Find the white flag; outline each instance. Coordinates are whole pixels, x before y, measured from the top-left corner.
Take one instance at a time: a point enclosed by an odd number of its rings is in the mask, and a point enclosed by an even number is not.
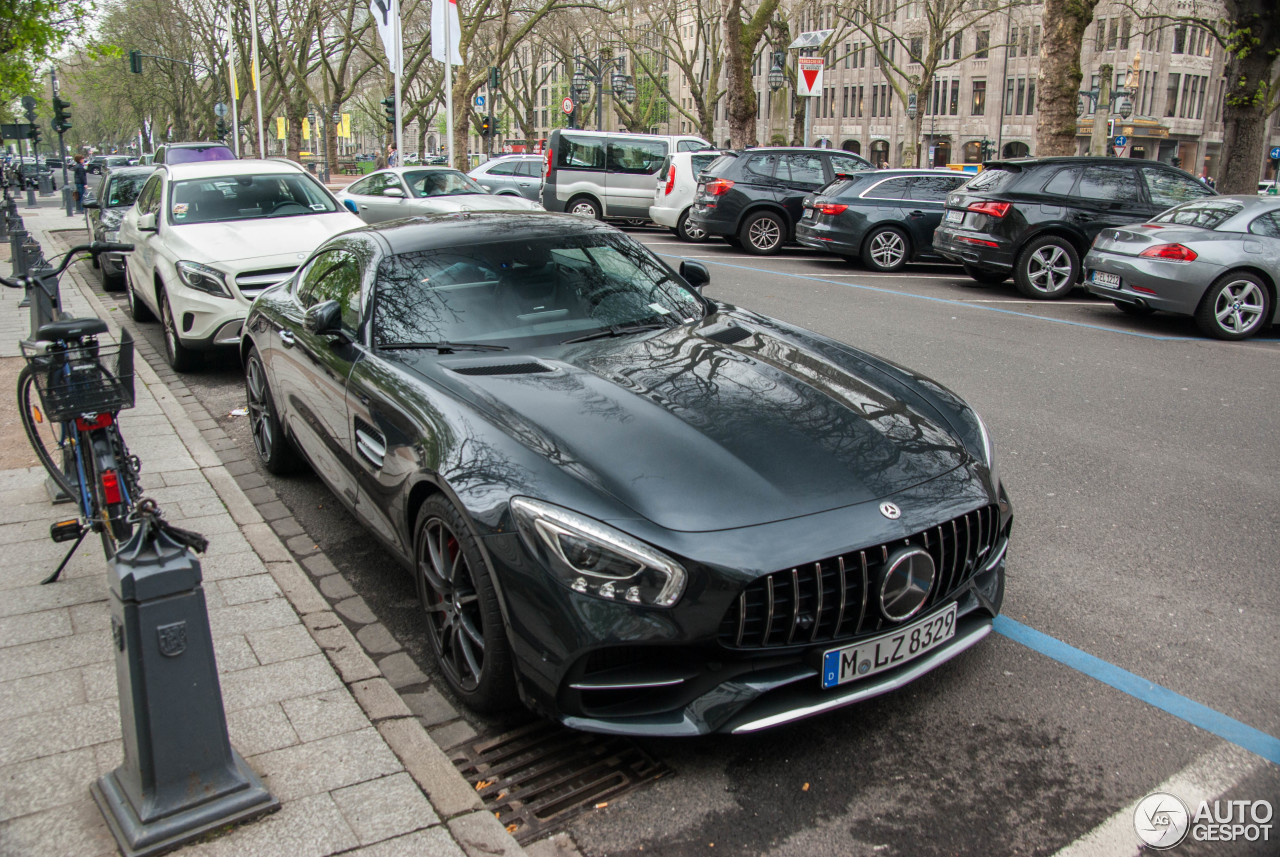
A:
[[[397,75],[402,72],[401,61],[402,55],[400,33],[400,8],[398,0],[370,0],[370,9],[386,52],[391,73]]]
[[[452,65],[461,65],[460,48],[460,25],[458,9],[456,0],[432,0],[432,58],[443,63],[445,59],[446,29],[448,34],[449,51]]]

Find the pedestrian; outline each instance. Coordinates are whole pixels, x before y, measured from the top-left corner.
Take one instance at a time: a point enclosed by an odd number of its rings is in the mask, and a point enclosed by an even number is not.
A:
[[[395,167],[399,165],[399,158],[396,144],[392,143],[388,148],[387,159],[387,165],[390,167]]]
[[[75,190],[74,193],[77,213],[84,213],[83,205],[87,188],[87,171],[84,164],[85,158],[83,154],[76,154],[74,158],[75,164],[73,169]]]
[[[380,148],[374,160],[374,166],[375,170],[379,170],[387,168],[388,164],[387,158]]]

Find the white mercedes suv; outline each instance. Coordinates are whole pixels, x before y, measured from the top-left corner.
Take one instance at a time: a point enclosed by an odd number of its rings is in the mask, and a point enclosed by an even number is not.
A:
[[[237,345],[250,303],[265,288],[289,277],[315,247],[336,233],[364,225],[360,219],[337,202],[333,195],[301,167],[288,161],[247,159],[160,165],[121,222],[118,240],[136,245],[127,261],[126,276],[130,313],[138,321],[157,315],[164,326],[166,359],[177,372],[191,368],[205,349]]]

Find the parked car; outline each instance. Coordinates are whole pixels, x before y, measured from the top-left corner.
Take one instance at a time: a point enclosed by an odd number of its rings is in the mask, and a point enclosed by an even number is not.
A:
[[[1273,179],[1271,180],[1262,180],[1258,182],[1257,194],[1262,195],[1276,195],[1277,181]]]
[[[856,173],[846,178],[840,178],[803,200],[804,214],[796,227],[796,240],[800,244],[840,255],[849,261],[859,261],[869,269],[882,272],[898,271],[909,261],[942,259],[933,250],[932,239],[934,230],[941,221],[947,196],[971,178],[969,174],[945,170],[909,170],[895,169]]]
[[[1155,161],[1110,158],[1064,157],[986,162],[984,171],[948,197],[943,224],[934,232],[934,248],[940,255],[963,264],[967,273],[979,282],[1003,282],[1011,273],[1020,292],[1031,299],[1063,299],[1081,279],[1081,258],[1102,229],[1143,221],[1176,204],[1215,195],[1213,190],[1183,171]]]
[[[18,166],[18,172],[22,179],[24,188],[38,189],[41,175],[49,176],[52,190],[57,190],[55,173],[46,165],[30,157],[23,157]]]
[[[334,234],[362,224],[359,218],[343,208],[327,189],[296,164],[269,160],[240,160],[166,164],[155,169],[121,222],[119,240],[136,246],[127,259],[126,282],[130,313],[138,321],[158,316],[164,328],[164,348],[169,364],[179,372],[193,367],[204,349],[238,345],[244,318],[253,299],[266,288],[290,276],[315,247]]]
[[[63,163],[63,159],[59,157],[50,157],[45,159],[45,165],[51,170],[61,170]]]
[[[108,172],[96,194],[93,190],[87,191],[88,197],[84,203],[87,230],[91,241],[102,242],[115,242],[119,240],[120,223],[127,211],[132,207],[145,183],[155,170],[151,167],[119,167]],[[125,254],[112,252],[100,254],[94,257],[94,264],[100,271],[104,290],[115,291],[125,286]]]
[[[708,235],[722,237],[752,254],[773,255],[793,239],[795,226],[802,214],[804,198],[835,179],[838,174],[851,174],[875,169],[869,162],[857,155],[839,150],[789,147],[765,147],[725,153],[700,174],[689,225],[703,229]]]
[[[670,229],[676,236],[685,241],[698,242],[707,240],[707,233],[700,228],[690,226],[688,220],[697,188],[697,176],[722,154],[716,149],[694,151],[680,151],[670,154],[657,173],[652,204],[649,209],[649,218],[656,223]]]
[[[88,173],[94,175],[100,175],[111,169],[119,167],[128,166],[132,159],[126,155],[107,155],[103,156],[95,156],[87,161],[86,168]]]
[[[1193,317],[1204,334],[1226,340],[1244,339],[1258,334],[1274,322],[1275,287],[1280,283],[1280,198],[1240,195],[1216,197],[1179,205],[1142,224],[1102,230],[1084,259],[1085,279],[1089,292],[1112,300],[1119,309],[1131,314],[1147,315],[1159,310]]]
[[[575,129],[556,129],[551,132],[545,156],[541,202],[548,211],[564,212],[600,219],[648,219],[655,177],[669,154],[681,151],[694,151],[710,147],[706,141],[694,136],[591,131]]]
[[[430,215],[350,232],[323,243],[292,278],[263,293],[252,307],[242,347],[251,433],[263,468],[288,471],[298,451],[415,578],[432,652],[446,683],[471,707],[489,711],[524,702],[570,727],[654,736],[757,731],[899,688],[972,646],[988,633],[1001,605],[1013,509],[998,476],[987,431],[974,411],[946,388],[911,371],[795,326],[703,298],[707,267],[687,260],[678,272],[618,229],[577,216],[494,212],[464,218]]]
[[[518,197],[492,194],[462,172],[446,167],[419,166],[389,168],[372,173],[337,193],[343,205],[369,223],[377,223],[417,214],[491,210],[532,211],[541,209],[540,204]]]
[[[542,155],[533,154],[529,155],[507,155],[493,158],[466,174],[489,192],[499,195],[519,196],[535,202],[539,201],[541,191],[543,159]]]
[[[234,152],[225,144],[213,142],[180,142],[163,144],[156,149],[153,158],[155,164],[171,164],[218,160],[237,160]]]

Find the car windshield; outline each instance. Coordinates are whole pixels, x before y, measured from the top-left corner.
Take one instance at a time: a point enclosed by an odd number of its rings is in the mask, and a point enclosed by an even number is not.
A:
[[[1186,226],[1193,226],[1212,230],[1242,210],[1244,205],[1237,201],[1215,198],[1214,199],[1185,203],[1167,210],[1153,219],[1151,223],[1167,223]]]
[[[146,174],[132,176],[113,176],[108,182],[103,195],[103,204],[109,208],[129,206],[133,204],[143,186],[150,176]]]
[[[205,223],[329,213],[337,210],[335,203],[316,183],[300,173],[287,173],[203,178],[174,182],[170,198],[170,222],[176,224]]]
[[[195,147],[176,147],[168,149],[165,154],[165,162],[171,164],[223,160],[237,160],[234,154],[226,145],[214,145]]]
[[[465,194],[488,194],[484,188],[464,174],[455,170],[423,170],[419,171],[407,171],[403,177],[413,197],[419,198]]]
[[[374,343],[384,349],[438,343],[512,345],[518,340],[563,341],[594,333],[624,332],[638,326],[668,327],[703,317],[705,304],[648,250],[622,233],[590,231],[404,253],[384,258],[377,272]]]

